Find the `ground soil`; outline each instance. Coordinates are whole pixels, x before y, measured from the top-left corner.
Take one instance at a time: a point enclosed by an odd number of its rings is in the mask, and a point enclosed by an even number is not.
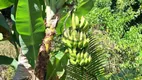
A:
[[[15,48],[12,43],[11,43],[7,40],[3,40],[5,41],[0,41],[0,55],[5,55],[6,56],[15,58],[16,56],[16,52]],[[0,65],[0,80],[12,80],[12,78],[14,74],[14,68],[10,67],[12,66],[4,65]]]

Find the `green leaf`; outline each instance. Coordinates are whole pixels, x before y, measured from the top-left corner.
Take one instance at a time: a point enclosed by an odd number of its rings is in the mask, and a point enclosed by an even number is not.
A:
[[[13,66],[16,70],[17,69],[18,63],[15,59],[5,56],[2,56],[1,54],[0,59],[0,66],[2,64],[9,65]]]
[[[60,78],[64,75],[65,71],[65,67],[66,67],[68,61],[68,57],[67,54],[62,53],[64,52],[59,51],[54,57],[50,58],[50,62],[48,64],[48,70],[46,78],[48,80],[54,77],[58,76]]]
[[[57,27],[56,28],[57,33],[58,35],[62,34],[62,33],[64,29],[64,28],[71,27],[71,15],[68,11],[68,13],[65,13],[64,16],[62,16],[58,23]]]
[[[12,6],[15,1],[16,0],[0,0],[0,10],[3,9],[4,9],[11,6],[11,4]]]
[[[54,56],[59,60],[61,60],[64,55],[64,53],[59,51],[57,54],[57,55]]]
[[[42,11],[42,16],[44,20],[46,16],[45,9],[46,11],[46,7],[44,1],[44,0],[39,0],[40,2],[41,9]]]
[[[0,13],[0,27],[2,27],[6,29],[6,30],[10,32],[10,29],[3,15]]]
[[[38,56],[39,46],[41,43],[44,36],[44,32],[45,28],[43,18],[42,20],[42,16],[39,0],[19,0],[18,3],[16,17],[16,28],[18,32],[21,36],[19,38],[20,44],[22,49],[22,53],[26,55],[30,64],[31,64],[33,68],[34,68],[37,56]]]
[[[85,0],[87,1],[83,1],[80,3],[79,4],[77,7],[77,11],[74,12],[80,17],[83,15],[87,14],[92,8],[93,8],[94,4],[93,0]]]
[[[60,52],[60,50],[56,56],[55,54],[55,56],[57,60],[56,59],[57,68],[56,73],[59,78],[60,78],[64,75],[65,71],[65,67],[66,67],[68,61],[68,57],[67,54],[63,53],[65,52]]]

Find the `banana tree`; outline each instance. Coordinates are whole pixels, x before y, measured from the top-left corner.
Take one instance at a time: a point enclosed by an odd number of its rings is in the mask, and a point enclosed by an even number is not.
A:
[[[24,79],[28,78],[34,80],[38,79],[41,80],[46,80],[46,79],[50,80],[54,78],[56,75],[56,79],[59,79],[62,75],[59,77],[60,73],[58,76],[57,72],[55,76],[54,77],[54,72],[48,73],[51,71],[50,69],[52,66],[56,73],[56,68],[60,66],[60,63],[64,62],[64,60],[66,60],[65,65],[67,64],[68,59],[66,54],[62,51],[57,52],[56,56],[55,54],[55,58],[56,62],[52,64],[52,61],[49,61],[53,59],[50,56],[50,55],[52,43],[54,36],[56,33],[59,37],[64,31],[64,29],[68,29],[67,28],[72,26],[71,21],[72,23],[71,19],[72,13],[76,14],[80,18],[81,16],[86,14],[92,9],[93,5],[93,0],[1,0],[0,3],[0,9],[4,9],[10,6],[12,6],[11,17],[13,21],[13,26],[14,33],[12,33],[12,31],[8,26],[6,22],[2,24],[0,21],[0,26],[4,27],[11,35],[16,35],[16,37],[14,37],[18,40],[13,40],[13,43],[18,44],[20,45],[19,52],[19,56],[18,60],[11,58],[3,56],[0,56],[0,63],[3,64],[10,64],[14,66],[16,70],[17,68],[16,74],[14,78],[15,80]],[[4,62],[1,60],[6,60],[9,62]],[[2,19],[0,20],[4,21],[6,20]]]

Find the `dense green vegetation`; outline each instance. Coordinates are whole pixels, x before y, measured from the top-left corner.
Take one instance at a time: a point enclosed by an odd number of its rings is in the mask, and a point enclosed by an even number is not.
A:
[[[101,36],[102,38],[103,44],[105,48],[111,48],[106,50],[108,50],[109,57],[108,57],[109,71],[107,68],[107,71],[112,78],[115,77],[116,77],[116,80],[121,78],[124,79],[140,80],[141,78],[142,71],[141,70],[142,65],[141,64],[141,59],[140,59],[142,52],[142,15],[141,10],[142,12],[141,0],[129,0],[131,1],[125,0],[96,0],[95,3],[95,5],[93,9],[90,13],[88,18],[90,22],[95,29],[102,32]],[[108,40],[103,38],[107,37],[106,36],[110,39]],[[101,35],[93,35],[95,36],[99,36]],[[118,79],[117,77],[115,76],[118,76]]]
[[[5,0],[9,3],[7,5],[4,0],[0,1],[3,5],[0,4],[0,9],[4,9],[12,5],[11,11],[11,15],[10,20],[12,21],[13,27],[7,23],[8,21],[6,17],[6,21],[3,16],[10,13],[6,13],[2,14],[0,11],[0,33],[4,33],[0,35],[1,40],[9,39],[13,44],[17,50],[22,49],[18,53],[25,55],[28,61],[30,66],[35,72],[37,77],[43,80],[43,77],[39,76],[40,75],[45,76],[44,80],[141,80],[142,78],[142,0],[51,0],[45,0],[45,2],[41,0],[21,1],[23,0]],[[14,57],[10,58],[11,57],[0,56],[0,64],[8,64],[14,67],[17,74],[19,69],[16,67],[20,64],[17,64],[18,59]],[[54,17],[59,17],[60,14],[60,18],[58,24],[51,21],[56,21]],[[56,34],[53,39],[52,31],[54,32],[55,28],[56,26]],[[40,50],[39,47],[44,47],[45,44],[45,49]],[[9,38],[5,38],[5,35],[11,36]],[[47,43],[52,41],[51,45]],[[50,9],[46,11],[48,6]],[[47,54],[43,54],[45,50]],[[46,70],[40,67],[43,66]],[[9,67],[9,72],[12,72]],[[2,61],[7,60],[6,63]],[[42,21],[46,18],[45,22]],[[45,35],[43,34],[45,30]],[[86,55],[88,57],[83,57]],[[48,24],[51,23],[52,25]],[[28,68],[25,69],[29,70]],[[47,51],[50,50],[50,52]]]

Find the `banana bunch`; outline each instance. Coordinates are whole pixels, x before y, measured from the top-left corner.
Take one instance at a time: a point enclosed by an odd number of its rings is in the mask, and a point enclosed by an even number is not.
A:
[[[70,56],[70,63],[73,65],[85,66],[89,64],[90,63],[92,58],[91,57],[88,53],[89,52],[82,53],[84,52],[78,53],[77,53],[76,49],[71,50],[71,49],[68,50],[70,55],[69,58]]]
[[[77,46],[79,41],[78,42],[79,34],[76,30],[71,30],[67,29],[64,33],[62,39],[62,41],[66,46],[72,48],[70,47],[74,47]]]
[[[81,32],[80,32],[78,45],[78,48],[83,48],[87,46],[88,46],[89,42],[89,38],[87,38],[85,33]]]
[[[73,46],[73,42],[63,37],[62,40],[62,41],[65,45],[66,46],[70,48],[74,47]]]
[[[63,34],[64,37],[72,41],[77,41],[78,34],[76,30],[71,30],[67,29]]]
[[[87,36],[87,34],[86,34],[89,29],[88,24],[88,23],[82,15],[81,19],[80,21],[77,15],[76,17],[74,13],[72,16],[72,27],[68,29],[65,30],[63,34],[62,41],[65,45],[66,49],[67,48],[65,52],[65,53],[69,53],[70,63],[74,65],[84,66],[88,65],[91,61],[92,57],[91,59],[91,55],[89,55],[89,54],[86,50],[87,47],[89,43],[89,38]]]
[[[87,46],[89,42],[89,38],[87,38],[85,33],[81,32],[77,32],[77,30],[72,30],[68,31],[70,30],[68,29],[64,32],[62,40],[64,44],[65,42],[65,45],[71,48],[72,47],[84,48],[87,47]]]
[[[86,65],[90,63],[92,58],[91,59],[91,55],[87,54],[89,53],[87,52],[83,53],[79,53],[77,56],[77,61],[80,66],[82,66]]]
[[[84,32],[87,32],[89,30],[88,21],[85,21],[85,18],[82,16],[80,21],[78,16],[77,15],[76,17],[74,13],[72,16],[72,28],[75,29],[80,29]]]

